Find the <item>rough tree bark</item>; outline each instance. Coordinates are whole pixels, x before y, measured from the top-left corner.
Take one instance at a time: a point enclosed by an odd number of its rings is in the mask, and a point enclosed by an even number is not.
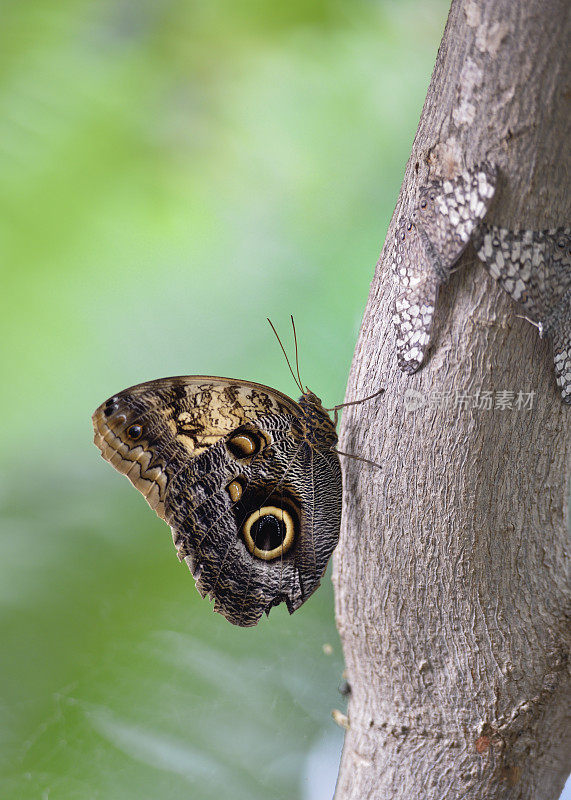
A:
[[[488,156],[501,168],[498,186],[487,220],[513,229],[554,227],[569,222],[569,8],[565,0],[454,0],[446,27],[400,195],[370,293],[348,385],[347,399],[359,398],[385,385],[387,393],[377,401],[347,409],[344,415],[340,448],[378,461],[382,471],[345,459],[345,518],[335,560],[336,611],[350,685],[349,720],[335,798],[339,800],[526,799],[551,800],[559,796],[570,765],[568,629],[564,617],[569,598],[565,576],[566,488],[570,470],[570,411],[558,396],[550,347],[525,320],[516,317],[517,307],[484,271],[471,248],[438,298],[430,359],[415,376],[406,377],[397,369],[390,309],[396,292],[388,264],[394,226],[402,204],[428,176],[449,175]],[[442,403],[407,412],[403,395],[411,387],[428,397],[490,390],[535,391],[532,410],[478,410]]]

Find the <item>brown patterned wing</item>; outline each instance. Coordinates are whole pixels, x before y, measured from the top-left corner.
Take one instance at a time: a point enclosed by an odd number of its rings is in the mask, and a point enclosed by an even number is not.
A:
[[[245,423],[267,414],[295,414],[297,405],[289,398],[264,386],[236,380],[204,376],[182,376],[151,381],[128,388],[110,398],[94,412],[93,421],[95,434],[94,441],[101,451],[103,457],[119,471],[126,475],[160,517],[165,519],[164,500],[169,480],[181,466],[202,453],[224,436]]]
[[[331,451],[330,441],[322,454],[306,431],[307,420],[301,407],[290,398],[265,386],[229,379],[194,376],[153,381],[127,389],[100,406],[93,416],[96,443],[105,459],[128,477],[156,511],[171,526],[179,557],[188,563],[201,594],[215,599],[215,609],[236,625],[255,625],[264,611],[284,600],[292,613],[316,589],[338,537],[341,496],[341,479],[337,455]]]

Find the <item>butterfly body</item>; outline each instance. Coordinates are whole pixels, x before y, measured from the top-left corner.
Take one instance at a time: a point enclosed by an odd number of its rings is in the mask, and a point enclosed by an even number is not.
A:
[[[494,193],[497,171],[493,165],[485,162],[450,179],[436,180],[420,188],[418,198],[410,212],[398,221],[392,260],[392,270],[403,292],[396,298],[393,317],[396,334],[397,358],[400,370],[411,375],[418,370],[424,360],[430,340],[430,334],[439,288],[450,278],[454,266],[466,248],[474,231],[486,213]]]
[[[342,488],[339,460],[334,448],[338,438],[333,423],[317,397],[307,390],[298,402],[266,386],[233,379],[204,376],[186,376],[153,381],[126,389],[102,404],[93,415],[95,442],[105,459],[132,481],[158,515],[170,525],[179,557],[189,565],[201,594],[214,597],[214,609],[239,626],[255,625],[264,611],[283,601],[293,613],[317,588],[339,535]]]

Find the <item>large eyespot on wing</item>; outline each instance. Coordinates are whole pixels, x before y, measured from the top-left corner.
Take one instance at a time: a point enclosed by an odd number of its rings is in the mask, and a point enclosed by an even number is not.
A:
[[[241,531],[249,552],[256,558],[268,561],[283,557],[291,548],[295,541],[296,535],[296,526],[299,531],[299,525],[294,514],[280,503],[279,505],[264,505],[249,514],[242,525]]]
[[[202,454],[174,478],[169,487],[166,500],[167,516],[179,554],[193,572],[199,592],[214,599],[214,609],[234,624],[245,627],[257,624],[262,614],[283,601],[292,614],[317,587],[338,539],[341,503],[341,474],[336,454],[328,453],[338,466],[324,466],[308,444],[293,434],[292,418],[272,416],[258,434],[264,438],[271,436],[271,443],[252,457],[238,458],[227,446],[234,432]],[[245,450],[250,451],[249,443],[241,442]],[[250,428],[248,436],[256,438]]]

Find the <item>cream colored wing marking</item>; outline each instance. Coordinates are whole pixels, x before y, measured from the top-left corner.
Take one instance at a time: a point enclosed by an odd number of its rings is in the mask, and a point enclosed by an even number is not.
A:
[[[94,441],[105,459],[130,480],[160,517],[165,519],[164,503],[169,481],[186,463],[202,453],[221,438],[245,423],[255,423],[257,418],[271,414],[287,414],[299,417],[301,413],[299,406],[290,398],[266,386],[238,380],[206,376],[182,376],[151,381],[131,387],[110,398],[93,413]]]

